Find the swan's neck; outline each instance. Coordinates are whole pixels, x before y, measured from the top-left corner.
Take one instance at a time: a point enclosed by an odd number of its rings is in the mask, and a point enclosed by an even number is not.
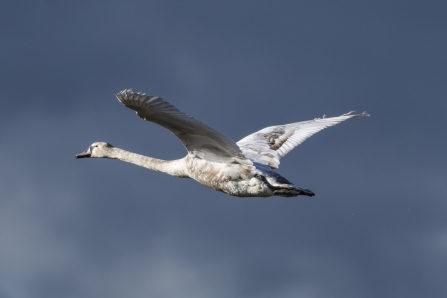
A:
[[[184,159],[174,160],[169,161],[157,159],[149,157],[134,153],[121,149],[117,148],[113,148],[109,153],[107,157],[114,159],[118,159],[127,162],[153,170],[163,172],[173,176],[186,178],[190,177],[186,168],[186,164]]]

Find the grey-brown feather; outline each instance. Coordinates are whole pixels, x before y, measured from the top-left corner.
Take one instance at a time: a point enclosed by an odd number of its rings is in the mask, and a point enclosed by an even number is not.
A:
[[[136,111],[137,115],[143,119],[157,124],[164,127],[172,132],[182,141],[188,152],[200,158],[211,161],[226,162],[230,163],[235,162],[243,164],[253,164],[250,160],[246,159],[239,147],[232,139],[218,131],[208,126],[188,115],[182,112],[161,98],[148,95],[141,93],[134,93],[129,88],[116,94],[119,101],[127,107]]]

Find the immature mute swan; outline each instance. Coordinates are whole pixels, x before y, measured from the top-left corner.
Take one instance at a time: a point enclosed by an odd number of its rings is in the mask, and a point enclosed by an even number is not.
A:
[[[236,143],[230,138],[216,130],[207,126],[179,110],[159,97],[150,96],[143,93],[134,93],[130,88],[115,94],[119,101],[127,107],[135,111],[140,118],[161,125],[176,135],[186,147],[188,154],[182,159],[167,161],[144,156],[117,148],[105,142],[95,142],[85,151],[77,155],[76,158],[104,158],[117,159],[182,178],[192,178],[202,184],[211,188],[234,196],[245,197],[264,197],[275,196],[292,197],[300,195],[314,196],[314,192],[296,186],[274,171],[279,166],[281,158],[312,135],[328,127],[333,126],[348,119],[369,116],[366,112],[359,114],[348,113],[338,117],[326,118],[317,118],[313,120],[283,125],[267,127],[244,138]]]

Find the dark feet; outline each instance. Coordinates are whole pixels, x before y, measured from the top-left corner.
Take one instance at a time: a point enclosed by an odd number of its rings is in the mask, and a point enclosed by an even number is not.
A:
[[[300,195],[304,195],[312,197],[312,196],[316,196],[315,195],[311,190],[305,189],[301,189],[301,191]]]

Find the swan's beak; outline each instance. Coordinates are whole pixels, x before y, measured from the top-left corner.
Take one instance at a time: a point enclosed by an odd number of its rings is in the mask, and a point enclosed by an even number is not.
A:
[[[76,158],[90,158],[91,156],[91,152],[90,154],[89,149],[87,149],[87,150],[81,153],[76,155]]]

